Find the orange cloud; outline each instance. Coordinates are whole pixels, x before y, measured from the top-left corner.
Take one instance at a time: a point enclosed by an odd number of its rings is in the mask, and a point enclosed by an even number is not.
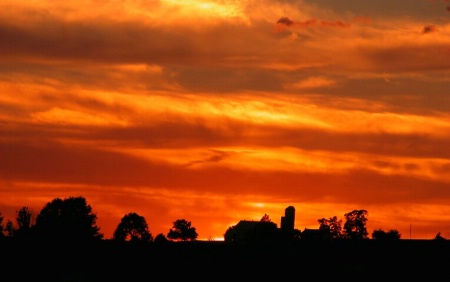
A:
[[[324,77],[311,77],[306,79],[295,83],[287,84],[285,87],[288,89],[307,89],[325,87],[329,87],[335,85],[337,82],[331,79]]]

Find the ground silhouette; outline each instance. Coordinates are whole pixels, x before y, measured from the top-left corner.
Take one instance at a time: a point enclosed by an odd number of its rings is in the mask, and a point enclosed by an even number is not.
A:
[[[152,242],[119,242],[111,240],[106,240],[83,242],[52,242],[22,241],[12,238],[1,238],[0,248],[4,263],[1,264],[0,281],[10,282],[18,281],[95,281],[140,279],[145,281],[157,279],[195,279],[202,280],[245,279],[291,279],[296,277],[330,278],[347,278],[347,280],[378,279],[388,280],[394,278],[402,279],[424,277],[428,280],[435,276],[441,279],[450,278],[448,269],[450,260],[450,242],[446,240],[399,240],[393,241],[365,240],[301,241],[282,244],[254,244],[242,245],[230,244],[222,241]]]

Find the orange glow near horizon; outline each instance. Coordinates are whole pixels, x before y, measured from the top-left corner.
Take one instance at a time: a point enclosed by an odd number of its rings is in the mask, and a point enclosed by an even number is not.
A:
[[[368,231],[397,229],[404,238],[431,239],[439,232],[450,239],[450,78],[450,24],[445,3],[417,1],[406,6],[387,0],[351,5],[330,0],[303,0],[296,3],[263,0],[119,1],[110,2],[86,1],[6,1],[0,4],[0,112],[0,212],[5,220],[14,220],[18,209],[27,205],[35,215],[53,198],[84,196],[97,216],[97,223],[105,237],[110,238],[124,214],[135,212],[145,217],[152,235],[167,234],[174,221],[182,218],[192,222],[202,240],[220,240],[227,229],[241,220],[260,220],[265,213],[279,226],[286,206],[296,207],[295,229],[318,228],[318,218],[343,217],[345,213],[358,209],[368,210]]]

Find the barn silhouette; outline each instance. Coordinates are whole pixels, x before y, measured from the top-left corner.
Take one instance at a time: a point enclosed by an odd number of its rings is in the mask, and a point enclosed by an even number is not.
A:
[[[281,217],[281,223],[279,229],[275,222],[263,220],[258,221],[252,220],[241,220],[235,225],[229,228],[225,234],[225,241],[242,244],[264,242],[264,243],[271,242],[283,242],[291,240],[300,235],[301,232],[295,228],[295,206],[288,206],[285,210],[284,216]]]

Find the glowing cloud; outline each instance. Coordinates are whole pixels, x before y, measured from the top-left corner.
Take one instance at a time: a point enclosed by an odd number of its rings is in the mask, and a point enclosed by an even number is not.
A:
[[[337,83],[335,80],[332,80],[325,77],[310,77],[306,79],[299,81],[300,82],[285,85],[286,89],[292,90],[297,89],[297,90],[302,89],[310,89],[324,87],[328,87],[332,86]]]
[[[44,112],[31,113],[31,116],[36,122],[51,123],[67,125],[78,125],[101,126],[118,125],[122,126],[126,126],[128,124],[122,120],[110,115],[106,116],[101,116],[80,112],[56,107]]]

